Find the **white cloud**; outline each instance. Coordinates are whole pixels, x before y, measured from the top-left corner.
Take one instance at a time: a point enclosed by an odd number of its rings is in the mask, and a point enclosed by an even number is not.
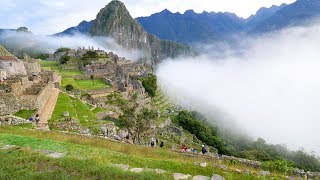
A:
[[[13,28],[15,29],[21,26],[27,26],[32,31],[37,34],[51,34],[60,32],[69,27],[74,26],[81,22],[83,20],[91,20],[95,18],[100,9],[106,5],[111,1],[95,0],[86,1],[88,0],[41,0],[43,1],[35,0],[1,0],[0,23],[0,28]],[[295,1],[293,0],[236,0],[238,1],[230,0],[190,0],[186,1],[176,0],[141,0],[137,1],[133,0],[122,0],[133,17],[148,16],[154,13],[159,12],[166,8],[173,12],[179,11],[181,13],[189,9],[193,9],[197,12],[208,11],[223,11],[234,12],[240,16],[247,17],[251,14],[254,14],[260,7],[264,6],[268,7],[274,4],[279,5],[282,3],[290,3]]]
[[[284,143],[295,149],[301,146],[310,151],[315,149],[320,155],[320,134],[317,133],[320,126],[320,115],[319,111],[320,97],[320,86],[319,82],[320,72],[320,53],[317,49],[320,45],[320,24],[305,28],[291,28],[275,34],[270,34],[257,39],[244,39],[242,49],[228,49],[226,54],[219,56],[224,58],[216,58],[219,53],[213,48],[211,53],[194,58],[179,58],[172,61],[167,61],[159,66],[157,73],[161,86],[168,95],[183,105],[215,117],[217,112],[219,112],[221,123],[225,125],[233,126],[237,124],[240,128],[254,137],[261,137],[273,143]],[[228,122],[222,117],[225,112]],[[235,131],[234,127],[230,128]]]
[[[44,53],[51,53],[55,52],[58,48],[62,47],[66,47],[76,49],[84,47],[86,48],[94,46],[95,50],[99,48],[108,52],[112,52],[116,54],[121,57],[125,57],[126,59],[135,61],[144,55],[138,50],[129,50],[124,48],[116,43],[113,39],[105,37],[89,37],[85,35],[79,34],[74,35],[70,36],[64,36],[60,37],[52,36],[34,35],[29,33],[24,33],[6,32],[4,33],[0,33],[0,41],[5,41],[8,45],[8,43],[12,46],[18,49],[30,48],[38,50]]]

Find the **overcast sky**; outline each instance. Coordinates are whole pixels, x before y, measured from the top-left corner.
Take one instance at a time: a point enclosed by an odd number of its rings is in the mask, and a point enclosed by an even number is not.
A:
[[[0,28],[11,28],[15,29],[21,26],[27,26],[34,34],[51,34],[60,32],[69,27],[74,26],[81,22],[83,20],[90,20],[94,19],[99,10],[109,3],[111,0],[0,0],[1,7],[0,14]],[[192,9],[196,12],[210,11],[233,12],[242,17],[246,18],[257,11],[261,7],[269,7],[273,5],[279,5],[283,3],[291,3],[296,0],[183,0],[122,0],[133,17],[148,16],[154,13],[159,12],[166,8],[172,12],[178,12],[183,13],[185,10]]]

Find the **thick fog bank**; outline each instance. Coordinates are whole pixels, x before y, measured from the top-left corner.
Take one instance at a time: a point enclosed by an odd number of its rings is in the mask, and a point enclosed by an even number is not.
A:
[[[216,45],[209,45],[205,47],[206,51],[210,52],[194,58],[184,57],[164,61],[157,69],[157,74],[160,86],[171,98],[185,106],[214,117],[219,113],[218,120],[223,125],[234,131],[233,126],[239,127],[253,137],[261,137],[272,143],[281,144],[286,144],[291,148],[296,149],[302,147],[309,151],[315,151],[320,154],[320,106],[320,25],[294,28],[256,38],[247,38],[240,40],[241,49],[226,49],[222,51],[216,51]]]
[[[113,39],[105,37],[92,37],[85,35],[81,34],[77,34],[68,36],[51,36],[35,35],[31,33],[27,33],[21,32],[18,33],[14,31],[9,31],[7,32],[0,33],[0,43],[3,43],[16,49],[26,49],[30,48],[44,53],[51,53],[55,52],[58,48],[62,47],[66,47],[76,49],[84,47],[87,48],[92,46],[96,49],[101,49],[107,52],[112,52],[116,54],[121,57],[125,57],[130,60],[135,60],[139,59],[143,54],[137,50],[128,50],[122,47],[116,43]]]

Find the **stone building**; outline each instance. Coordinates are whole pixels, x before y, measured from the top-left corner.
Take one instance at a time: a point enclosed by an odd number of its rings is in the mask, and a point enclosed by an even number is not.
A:
[[[6,76],[8,77],[17,75],[26,76],[27,74],[25,67],[23,62],[10,53],[4,48],[0,45],[0,69],[2,69],[6,71]]]
[[[24,65],[26,69],[27,75],[30,76],[38,76],[38,75],[41,71],[41,67],[39,63],[37,61],[26,54],[24,54]]]

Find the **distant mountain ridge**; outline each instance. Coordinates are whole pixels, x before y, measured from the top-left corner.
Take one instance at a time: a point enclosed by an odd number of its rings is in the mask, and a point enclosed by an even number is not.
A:
[[[208,12],[196,13],[192,10],[188,10],[184,13],[173,13],[166,9],[160,12],[147,17],[140,17],[136,19],[146,31],[157,36],[162,39],[166,39],[184,43],[201,42],[213,40],[223,40],[228,38],[235,34],[244,33],[263,33],[280,29],[290,26],[299,25],[310,22],[310,20],[320,15],[320,0],[298,0],[290,5],[284,4],[277,6],[272,6],[269,8],[260,8],[255,15],[253,15],[246,19],[242,19],[231,13],[220,13]]]
[[[173,40],[184,43],[193,42],[200,40],[209,39],[207,38],[213,39],[226,38],[225,35],[235,33],[243,30],[245,20],[236,16],[235,14],[229,13],[218,13],[210,12],[196,13],[192,10],[187,10],[184,14],[176,13],[172,13],[167,10],[152,15],[148,17],[140,17],[136,20],[149,32],[158,36],[163,39],[168,39]]]
[[[297,1],[289,5],[282,8],[277,11],[271,16],[262,22],[256,25],[256,27],[250,30],[250,32],[261,33],[272,31],[291,26],[303,25],[312,22],[312,20],[320,16],[320,0],[297,0]]]
[[[76,26],[75,27],[71,27],[67,29],[62,32],[55,34],[53,35],[61,36],[66,35],[83,34],[87,34],[91,28],[93,23],[93,20],[89,21],[90,22],[83,20],[85,21],[83,21]]]

